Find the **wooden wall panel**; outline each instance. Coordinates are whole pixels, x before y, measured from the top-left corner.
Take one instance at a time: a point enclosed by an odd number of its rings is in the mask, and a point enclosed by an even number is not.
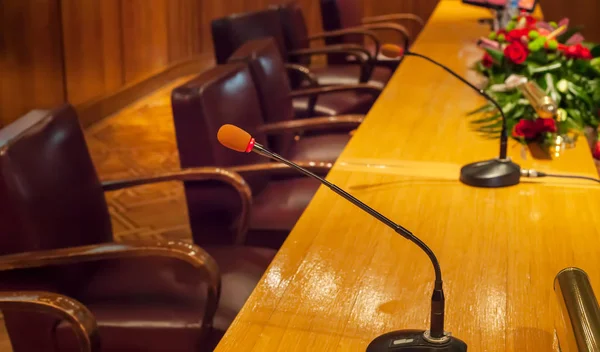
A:
[[[571,25],[583,25],[582,33],[587,41],[600,42],[600,21],[597,19],[600,14],[600,0],[540,0],[545,18],[553,20],[559,20],[565,17],[570,18]]]
[[[72,104],[78,104],[98,98],[122,86],[124,82],[122,62],[122,50],[120,23],[120,5],[119,0],[62,0],[62,13],[66,87],[68,99]]]
[[[134,82],[149,76],[167,67],[169,62],[169,53],[167,41],[167,12],[169,0],[121,0],[121,14],[123,49],[123,66],[125,74],[125,83]]]
[[[121,14],[120,0],[98,0],[102,4],[101,8],[102,18],[102,28],[104,69],[105,93],[111,92],[121,87],[124,83],[124,71],[122,65],[123,53],[122,26],[120,14]]]
[[[201,31],[202,52],[213,52],[213,45],[210,24],[212,20],[231,14],[249,11],[244,5],[242,0],[218,1],[208,1],[204,0],[202,4]]]
[[[202,49],[201,36],[202,0],[170,0],[168,3],[167,19],[168,33],[168,54],[169,62],[175,62],[195,56],[201,53]]]
[[[35,1],[13,0],[1,0],[0,5],[0,125],[5,125],[34,108],[50,108],[64,101],[61,41],[58,0],[39,0]]]
[[[0,102],[0,121],[10,121],[32,108],[53,106],[68,101],[76,106],[88,106],[124,90],[160,72],[166,72],[176,64],[201,56],[211,56],[212,46],[210,23],[213,19],[231,14],[258,10],[287,0],[0,0],[1,19],[0,52],[2,75]],[[375,15],[393,12],[412,11],[426,17],[438,0],[413,0],[391,1],[360,0],[363,4],[365,15]],[[298,0],[303,9],[310,33],[322,31],[319,0]]]

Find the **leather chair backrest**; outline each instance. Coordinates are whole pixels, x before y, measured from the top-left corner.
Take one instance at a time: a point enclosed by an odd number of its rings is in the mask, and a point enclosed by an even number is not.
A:
[[[338,6],[338,0],[320,0],[321,18],[322,26],[324,31],[331,31],[343,29],[341,16],[341,12]],[[335,44],[339,44],[344,42],[344,37],[334,37],[332,38],[326,38],[325,40],[327,45]]]
[[[192,80],[177,88],[172,93],[172,108],[181,167],[186,168],[209,166],[237,166],[269,162],[255,153],[246,154],[232,151],[222,146],[217,139],[217,133],[222,124],[234,124],[246,130],[251,131],[264,124],[259,100],[250,71],[245,62],[218,66],[203,73]],[[240,213],[240,205],[239,196],[229,187],[217,183],[213,184],[185,182],[184,186],[191,228],[195,243],[201,245],[230,244],[234,235],[234,227]],[[258,175],[244,177],[255,195],[260,193],[269,182],[268,176]],[[254,135],[258,143],[267,146],[265,137],[261,135]]]
[[[272,6],[272,8],[277,10],[280,16],[280,20],[283,27],[283,34],[286,48],[290,51],[301,49],[309,48],[308,31],[304,15],[301,6],[295,1],[288,1],[287,3]],[[310,65],[310,58],[306,56],[301,57],[301,58],[290,61],[304,65]]]
[[[362,20],[364,16],[363,9],[363,1],[359,0],[333,0],[337,5],[341,26],[341,28],[346,28],[359,26],[362,24]],[[327,0],[322,0],[322,2],[325,1]]]
[[[360,0],[320,0],[322,25],[324,31],[331,31],[360,26],[363,18],[362,4]],[[354,35],[348,35],[344,36],[324,38],[327,45],[346,44],[355,44],[364,45],[363,37]],[[331,54],[328,56],[330,64],[342,64],[348,62],[345,55]]]
[[[50,111],[34,110],[4,128],[0,133],[0,254],[5,254],[48,249],[53,249],[112,241],[112,231],[109,213],[102,188],[90,156],[83,133],[76,114],[71,106],[67,105]]]
[[[217,133],[222,124],[233,124],[248,131],[252,131],[264,124],[262,113],[257,92],[248,66],[244,63],[233,63],[215,67],[201,74],[190,81],[174,89],[172,93],[172,107],[181,167],[221,166],[226,167],[253,164],[265,161],[262,157],[254,153],[248,154],[235,152],[224,147],[217,141]],[[257,135],[256,142],[267,145],[263,136]]]
[[[291,89],[289,79],[276,44],[272,38],[266,38],[257,40],[249,41],[238,49],[229,59],[230,62],[243,62],[247,64],[250,69],[259,97],[263,113],[264,118],[267,123],[274,123],[292,120],[294,117],[294,111],[292,101],[290,97]],[[275,136],[268,139],[274,149],[281,153],[285,153],[293,142],[293,134]]]
[[[281,21],[276,9],[267,9],[259,11],[240,14],[236,14],[213,20],[211,24],[212,37],[213,41],[216,60],[218,64],[224,64],[234,51],[247,41],[256,39],[267,38],[274,38],[280,52],[284,61],[287,54]]]

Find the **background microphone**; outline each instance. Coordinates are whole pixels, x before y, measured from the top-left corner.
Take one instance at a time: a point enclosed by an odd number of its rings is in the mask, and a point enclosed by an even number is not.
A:
[[[516,87],[521,91],[521,93],[525,96],[540,118],[553,118],[556,114],[558,109],[555,101],[549,96],[546,93],[541,87],[539,87],[535,81],[526,81]]]
[[[482,89],[476,87],[451,69],[436,61],[426,56],[406,50],[396,45],[390,44],[384,44],[381,48],[381,53],[385,56],[392,58],[397,58],[403,56],[412,56],[419,57],[443,69],[478,93],[494,105],[500,113],[502,121],[502,126],[500,138],[500,146],[499,157],[494,159],[472,163],[461,167],[460,181],[468,185],[479,187],[490,187],[494,188],[514,185],[519,183],[521,174],[520,166],[511,161],[507,156],[507,146],[508,140],[507,121],[500,105]]]
[[[467,350],[467,345],[462,341],[452,336],[444,331],[444,318],[445,300],[442,284],[442,275],[439,263],[435,255],[427,245],[405,228],[397,224],[339,187],[277,154],[270,151],[258,143],[245,131],[233,125],[224,125],[218,130],[217,138],[222,145],[235,151],[248,153],[253,152],[287,165],[303,174],[316,180],[392,229],[397,233],[414,243],[425,252],[431,261],[434,269],[435,275],[434,291],[432,296],[430,330],[426,331],[418,330],[401,330],[388,333],[378,337],[371,342],[367,348],[366,352],[399,351],[442,351],[459,352]]]

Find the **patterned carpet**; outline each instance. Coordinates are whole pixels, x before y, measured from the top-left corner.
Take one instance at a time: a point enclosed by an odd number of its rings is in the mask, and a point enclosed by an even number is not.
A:
[[[179,165],[170,102],[170,93],[172,89],[190,79],[192,77],[184,77],[146,97],[114,115],[104,119],[86,130],[86,137],[93,160],[101,180],[131,178],[178,169]],[[116,240],[160,238],[187,240],[191,238],[182,186],[178,181],[158,184],[141,186],[124,190],[110,192],[106,194]]]

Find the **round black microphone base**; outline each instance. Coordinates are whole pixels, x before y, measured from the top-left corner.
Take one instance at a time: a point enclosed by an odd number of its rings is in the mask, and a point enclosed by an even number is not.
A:
[[[389,351],[418,352],[433,352],[437,351],[456,352],[467,352],[467,345],[462,341],[454,337],[449,334],[442,339],[439,340],[428,338],[428,333],[422,330],[399,330],[382,335],[373,340],[368,346],[365,352],[385,352]]]
[[[473,163],[466,165],[461,168],[460,181],[465,184],[476,187],[493,188],[505,187],[515,185],[519,183],[521,175],[521,171],[520,166],[514,163],[508,158],[506,159],[495,159]]]

